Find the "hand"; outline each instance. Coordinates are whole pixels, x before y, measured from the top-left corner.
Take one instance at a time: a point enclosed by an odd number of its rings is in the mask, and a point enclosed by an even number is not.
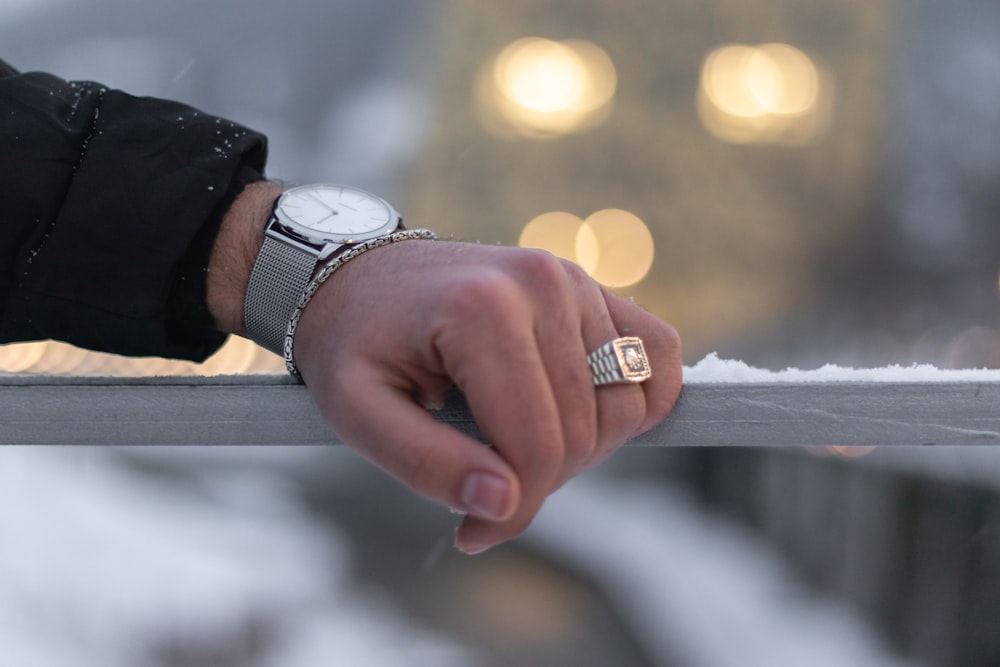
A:
[[[456,547],[473,554],[518,535],[527,527],[546,497],[572,476],[604,459],[626,440],[665,418],[678,396],[681,383],[679,338],[674,330],[641,309],[601,288],[577,266],[544,252],[449,242],[410,241],[374,250],[347,263],[317,293],[301,318],[295,342],[295,360],[322,413],[347,444],[413,489],[467,514],[456,535]],[[643,338],[654,376],[641,385],[595,387],[585,358],[589,350],[624,334]],[[453,383],[464,393],[475,419],[493,448],[488,448],[433,418],[424,407],[440,404]]]
[[[468,514],[455,537],[458,548],[474,554],[515,536],[526,528],[547,496],[573,475],[601,461],[628,439],[666,418],[681,389],[680,344],[676,331],[643,310],[601,288],[578,267],[538,251],[443,242],[409,241],[372,250],[345,265],[317,292],[301,317],[295,343],[295,360],[315,400],[335,431],[354,449],[420,493]],[[263,182],[246,187],[226,214],[212,251],[206,284],[208,305],[221,331],[243,334],[242,306],[252,264],[262,241],[261,231],[281,186]],[[625,334],[642,337],[654,375],[641,385],[594,387],[585,356],[600,345]],[[425,407],[439,403],[453,384],[463,391],[477,423],[492,445],[490,449],[432,418]]]

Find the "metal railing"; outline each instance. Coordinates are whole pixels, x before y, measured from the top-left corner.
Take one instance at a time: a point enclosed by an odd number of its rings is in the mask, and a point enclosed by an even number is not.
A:
[[[148,378],[111,378],[11,375],[0,377],[0,444],[189,444],[194,445],[335,444],[339,442],[323,421],[305,388],[280,375]],[[654,429],[636,438],[632,444],[652,446],[765,446],[838,445],[847,446],[1000,444],[1000,383],[885,383],[853,382],[749,384],[737,383],[687,384],[672,415]],[[464,431],[477,435],[475,424],[461,396],[453,395],[436,417]]]

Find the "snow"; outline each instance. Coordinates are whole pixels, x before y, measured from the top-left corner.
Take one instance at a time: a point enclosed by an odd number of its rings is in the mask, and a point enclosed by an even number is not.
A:
[[[841,603],[810,592],[797,582],[788,564],[768,545],[748,531],[699,508],[678,490],[665,489],[662,484],[610,481],[585,475],[551,496],[525,537],[538,547],[594,578],[626,618],[646,650],[658,664],[678,664],[687,667],[745,667],[750,664],[772,667],[901,667],[914,664],[894,656],[876,633]],[[583,528],[580,517],[587,517]]]
[[[202,646],[240,639],[252,622],[264,620],[273,632],[256,664],[293,667],[327,664],[400,665],[452,667],[479,663],[469,649],[414,625],[387,598],[352,582],[353,555],[344,537],[310,517],[279,477],[260,470],[213,468],[210,475],[184,484],[129,471],[105,448],[10,448],[0,451],[0,638],[5,663],[25,667],[70,664],[80,667],[119,667],[150,663],[149,651],[169,644]],[[731,665],[892,667],[905,665],[890,654],[875,633],[842,605],[804,590],[778,555],[752,534],[697,507],[680,492],[637,481],[624,484],[587,474],[551,497],[525,538],[599,584],[658,664],[723,667]]]
[[[292,667],[337,664],[444,666],[470,664],[464,648],[415,627],[397,610],[377,596],[360,589],[351,580],[352,557],[347,542],[328,526],[310,518],[279,476],[245,471],[225,475],[216,470],[211,489],[195,483],[180,484],[126,470],[106,450],[82,448],[10,448],[0,451],[0,639],[5,663],[22,667],[62,665],[113,667],[152,664],[152,654],[169,646],[209,647],[220,650],[245,650],[255,624],[265,624],[259,664]]]
[[[710,354],[693,366],[684,368],[685,384],[777,384],[855,382],[878,383],[1000,383],[1000,369],[940,369],[930,365],[896,366],[860,369],[826,365],[814,370],[792,368],[776,371],[752,367],[741,361],[718,358],[718,354]],[[1000,490],[1000,447],[963,445],[953,446],[886,446],[874,447],[862,457],[852,459],[852,465],[876,467],[918,477],[966,485],[973,484],[986,489]],[[808,411],[804,415],[804,440],[808,440]],[[872,400],[892,402],[894,398],[889,394]],[[877,439],[878,430],[872,425],[872,436]],[[977,428],[973,421],[969,428]]]
[[[742,361],[718,358],[717,353],[711,353],[693,366],[683,368],[684,382],[701,384],[716,383],[806,383],[851,382],[907,383],[926,382],[1000,382],[1000,369],[942,369],[926,364],[916,364],[909,366],[892,365],[879,368],[853,368],[828,364],[813,370],[791,368],[775,371],[750,366]]]

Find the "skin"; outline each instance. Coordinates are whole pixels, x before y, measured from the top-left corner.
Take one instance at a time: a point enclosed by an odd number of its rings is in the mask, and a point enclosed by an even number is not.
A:
[[[364,254],[346,265],[317,292],[300,320],[294,347],[295,360],[313,397],[333,429],[352,448],[414,490],[466,514],[456,534],[456,548],[473,555],[518,535],[529,525],[547,496],[576,474],[602,461],[623,443],[667,417],[681,388],[681,345],[676,331],[644,310],[602,288],[575,265],[541,251],[452,242],[409,241]],[[280,186],[262,182],[246,188],[227,213],[211,257],[208,278],[208,303],[221,331],[243,334],[242,304],[251,268],[262,240],[262,230]],[[628,335],[642,337],[654,375],[643,384],[594,387],[585,354],[611,339]],[[425,409],[439,403],[453,384],[463,392],[480,428],[493,447],[487,447],[434,420]]]

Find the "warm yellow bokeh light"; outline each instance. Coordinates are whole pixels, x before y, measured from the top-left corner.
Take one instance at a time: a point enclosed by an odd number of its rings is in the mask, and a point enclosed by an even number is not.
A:
[[[776,142],[800,143],[816,129],[816,112],[822,92],[818,70],[812,60],[800,50],[787,44],[770,43],[754,46],[733,44],[720,47],[707,56],[702,67],[698,101],[699,114],[707,129],[722,140],[737,143]]]
[[[21,373],[30,370],[45,355],[47,342],[31,342],[14,344],[0,345],[0,372],[9,373]]]
[[[540,39],[524,39],[516,42],[504,49],[497,58],[494,65],[494,77],[498,91],[513,103],[531,110],[543,112],[554,112],[573,108],[580,101],[586,86],[587,73],[584,63],[574,50],[556,41]]]
[[[282,358],[241,337],[232,336],[218,352],[203,363],[197,364],[189,361],[173,360],[155,357],[135,358],[85,350],[63,342],[49,341],[4,345],[0,345],[0,373],[23,373],[68,376],[146,377],[161,376],[224,375],[246,373],[265,374],[286,372]]]
[[[559,257],[575,262],[597,281],[608,287],[625,287],[641,281],[651,268],[654,256],[654,246],[651,232],[638,217],[622,209],[606,209],[593,214],[585,221],[570,213],[556,211],[539,215],[528,223],[521,232],[518,243],[520,247],[544,249]]]
[[[488,128],[534,138],[548,138],[593,127],[603,119],[614,96],[617,80],[614,66],[607,54],[594,44],[581,40],[556,41],[531,37],[515,41],[502,50],[483,74],[477,91],[479,112]]]
[[[597,269],[601,254],[599,241],[594,231],[586,221],[582,223],[576,235],[574,246],[578,263],[587,273],[593,277]]]
[[[765,112],[786,116],[795,116],[807,113],[816,105],[819,93],[819,78],[817,70],[811,59],[800,50],[787,44],[772,43],[758,46],[747,65],[747,73],[755,100]]]
[[[617,74],[613,62],[605,51],[593,43],[585,40],[568,40],[561,43],[572,50],[583,65],[583,70],[586,74],[584,87],[582,93],[570,110],[579,114],[588,114],[604,107],[613,100],[617,86]]]
[[[640,282],[652,267],[654,256],[654,243],[650,231],[642,220],[630,212],[620,209],[605,209],[587,217],[586,226],[592,233],[598,250],[593,268],[587,272],[596,280],[607,287],[624,287]],[[588,243],[582,235],[578,235],[578,253],[586,256]]]
[[[748,117],[760,116],[762,112],[747,84],[747,66],[755,50],[751,47],[740,45],[727,45],[710,53],[703,64],[701,82],[702,88],[715,107],[730,115]]]
[[[268,352],[248,339],[237,336],[230,336],[225,345],[205,361],[195,367],[197,374],[207,376],[237,374],[252,372],[263,373],[271,372],[276,373],[284,372],[284,363],[282,358]]]
[[[571,261],[578,262],[576,251],[577,235],[584,223],[582,219],[570,213],[557,211],[542,214],[531,220],[523,229],[519,237],[518,246],[526,248],[534,248],[546,250],[556,256]]]

